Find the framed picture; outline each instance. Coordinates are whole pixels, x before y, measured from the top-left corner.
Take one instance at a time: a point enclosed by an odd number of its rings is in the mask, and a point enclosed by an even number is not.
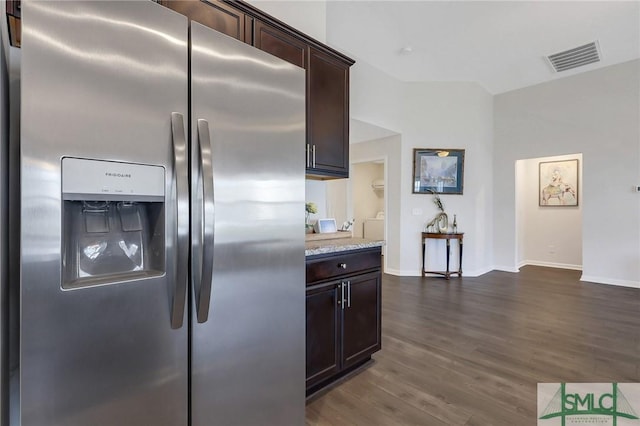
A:
[[[413,193],[461,194],[463,193],[464,168],[464,161],[465,149],[414,149]]]
[[[539,206],[544,207],[561,207],[578,206],[578,158],[572,160],[544,162],[539,162]]]

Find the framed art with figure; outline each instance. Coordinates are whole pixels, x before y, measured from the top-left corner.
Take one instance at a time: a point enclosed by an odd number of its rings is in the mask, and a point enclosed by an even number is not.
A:
[[[578,206],[578,159],[571,160],[544,162],[539,162],[539,206],[544,207],[565,207]]]
[[[414,160],[413,181],[413,193],[428,194],[463,194],[464,164],[465,149],[413,149]]]

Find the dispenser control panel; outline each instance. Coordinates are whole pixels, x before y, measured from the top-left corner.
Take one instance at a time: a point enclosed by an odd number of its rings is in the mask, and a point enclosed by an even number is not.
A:
[[[120,162],[64,157],[62,161],[62,192],[64,200],[121,200],[134,199],[138,201],[163,201],[165,192],[165,182],[164,167]]]

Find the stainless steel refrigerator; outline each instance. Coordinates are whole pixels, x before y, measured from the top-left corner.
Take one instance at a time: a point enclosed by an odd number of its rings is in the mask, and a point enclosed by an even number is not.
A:
[[[198,24],[151,1],[29,1],[22,4],[21,94],[19,184],[20,209],[10,227],[20,218],[19,276],[8,276],[8,289],[19,289],[7,307],[19,320],[9,333],[20,340],[11,348],[11,423],[27,426],[295,425],[304,423],[304,195],[305,71]]]

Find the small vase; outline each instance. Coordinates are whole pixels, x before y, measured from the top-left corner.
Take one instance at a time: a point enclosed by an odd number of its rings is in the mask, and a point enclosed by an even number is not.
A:
[[[313,225],[309,224],[306,224],[305,227],[305,234],[310,234],[314,233],[314,229]]]
[[[447,233],[448,227],[448,216],[446,213],[442,212],[437,216],[435,224],[438,232],[441,233]]]

